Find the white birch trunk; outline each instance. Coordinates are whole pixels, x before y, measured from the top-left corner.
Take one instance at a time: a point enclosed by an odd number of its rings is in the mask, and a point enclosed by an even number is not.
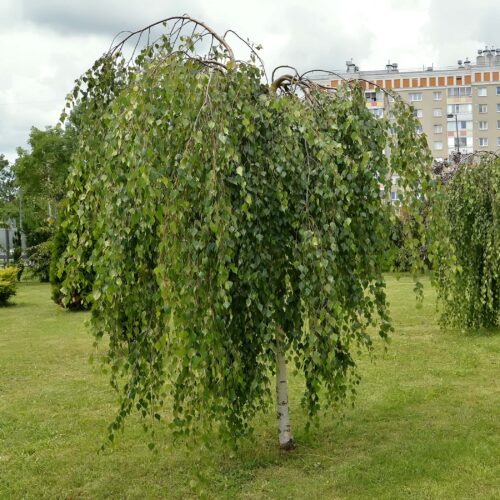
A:
[[[281,449],[286,450],[290,450],[294,448],[294,443],[291,428],[288,400],[288,389],[286,369],[286,361],[283,349],[278,341],[277,352],[277,365],[276,384],[277,410],[279,437],[279,444]]]

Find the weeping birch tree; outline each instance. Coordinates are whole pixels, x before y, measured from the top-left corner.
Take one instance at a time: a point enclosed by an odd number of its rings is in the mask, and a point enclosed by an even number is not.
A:
[[[494,328],[500,325],[500,156],[491,152],[477,152],[472,154],[457,157],[451,164],[437,164],[435,171],[446,186],[445,208],[446,222],[442,229],[450,244],[448,252],[452,254],[452,260],[446,258],[446,253],[440,251],[436,264],[436,281],[442,312],[441,321],[443,325],[464,329]]]
[[[310,418],[353,397],[359,380],[355,352],[372,349],[372,334],[387,338],[391,326],[382,271],[390,244],[390,226],[398,212],[388,202],[392,173],[400,176],[402,210],[417,214],[417,229],[408,244],[416,258],[428,235],[418,214],[432,191],[430,155],[423,137],[418,135],[412,110],[397,98],[392,105],[393,117],[378,119],[369,112],[360,82],[346,82],[337,90],[326,89],[288,67],[279,67],[269,82],[255,47],[245,44],[249,60],[237,60],[230,42],[242,43],[232,30],[221,36],[202,23],[185,16],[171,18],[124,37],[82,76],[68,100],[68,110],[78,106],[81,122],[79,141],[68,183],[68,202],[63,224],[69,231],[69,244],[58,265],[68,301],[83,275],[94,275],[91,325],[95,338],[110,337],[107,358],[121,403],[109,435],[111,441],[130,413],[137,410],[150,430],[155,420],[166,420],[178,436],[215,431],[230,443],[251,432],[253,418],[275,402],[278,414],[280,448],[289,449],[294,445],[288,404],[287,365],[293,366],[306,382],[301,404]],[[126,48],[131,46],[141,49],[137,55]]]

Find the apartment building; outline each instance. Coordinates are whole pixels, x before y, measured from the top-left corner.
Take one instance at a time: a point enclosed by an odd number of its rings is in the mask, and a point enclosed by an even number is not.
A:
[[[335,88],[342,84],[343,79],[360,79],[360,83],[365,92],[368,107],[375,115],[381,116],[388,111],[384,108],[389,104],[380,88],[389,89],[399,94],[414,107],[414,111],[420,122],[419,132],[426,134],[429,146],[435,159],[445,159],[454,152],[470,153],[474,151],[495,151],[500,149],[500,49],[487,48],[479,50],[474,64],[468,59],[458,61],[457,66],[437,69],[432,66],[418,70],[399,70],[397,63],[387,64],[383,70],[362,71],[351,61],[347,62],[347,70],[336,79],[315,79],[325,85]]]

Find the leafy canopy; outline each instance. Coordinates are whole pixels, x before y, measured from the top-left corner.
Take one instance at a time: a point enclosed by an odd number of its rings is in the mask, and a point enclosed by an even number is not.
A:
[[[44,130],[32,127],[28,141],[29,149],[17,148],[18,155],[14,167],[16,183],[22,190],[24,209],[24,220],[27,232],[32,232],[46,225],[47,216],[55,216],[57,205],[63,198],[65,194],[65,182],[70,166],[75,140],[75,129],[71,121],[65,129],[58,127],[48,127]]]
[[[393,119],[376,119],[368,110],[361,86],[348,83],[332,94],[305,79],[290,76],[271,86],[263,84],[263,74],[253,55],[249,62],[235,62],[226,44],[213,34],[208,54],[199,55],[196,35],[176,44],[173,29],[129,64],[118,49],[103,56],[78,82],[67,106],[79,108],[79,141],[68,183],[68,204],[63,224],[69,231],[69,244],[58,266],[65,277],[62,290],[70,298],[89,269],[95,274],[91,325],[97,340],[109,334],[108,362],[112,368],[112,383],[121,395],[120,411],[110,429],[110,439],[135,408],[144,416],[146,427],[169,406],[169,420],[178,435],[217,427],[223,437],[233,438],[249,432],[253,415],[269,406],[278,339],[305,380],[303,404],[311,418],[323,407],[339,403],[354,394],[357,381],[355,351],[372,348],[372,327],[385,339],[391,328],[382,273],[395,212],[380,187],[389,195],[391,172],[400,175],[401,203],[407,212],[417,214],[431,193],[430,156],[424,139],[414,132],[417,124],[410,108],[398,100],[392,105]],[[427,235],[420,217],[408,249],[416,256]]]
[[[25,196],[37,196],[56,201],[62,199],[64,192],[64,183],[68,170],[73,147],[71,131],[67,132],[59,128],[48,127],[45,131],[32,127],[28,142],[30,147],[29,151],[18,147],[18,157],[15,168],[18,183],[24,187]]]

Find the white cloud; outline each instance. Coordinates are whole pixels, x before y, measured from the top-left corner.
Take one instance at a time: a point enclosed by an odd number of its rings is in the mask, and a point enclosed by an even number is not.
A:
[[[346,60],[352,57],[362,70],[381,68],[389,60],[399,63],[401,68],[428,65],[453,65],[458,58],[473,57],[479,44],[500,42],[496,37],[500,6],[495,0],[477,0],[473,8],[466,9],[454,0],[380,0],[376,2],[365,0],[338,1],[332,0],[294,0],[270,2],[259,0],[238,3],[227,0],[187,0],[180,4],[171,0],[144,0],[137,2],[125,0],[0,0],[0,58],[2,65],[0,76],[0,151],[11,159],[15,158],[15,146],[24,146],[31,126],[42,127],[55,124],[67,93],[72,87],[73,81],[107,49],[114,34],[123,29],[137,29],[164,17],[186,13],[205,21],[220,33],[230,28],[264,46],[262,54],[268,69],[280,64],[291,64],[301,70],[317,68],[343,69]]]
[[[473,61],[477,51],[486,45],[495,45],[500,46],[500,35],[498,27],[500,18],[500,2],[493,0],[475,0],[473,5],[452,0],[431,1],[429,7],[429,21],[426,27],[427,34],[432,40],[439,53],[439,60],[441,64],[447,65],[456,64],[457,60],[468,57]]]
[[[103,48],[108,41],[108,37],[89,36],[85,35],[60,37],[45,29],[28,24],[19,23],[13,30],[0,32],[0,43],[3,67],[7,69],[0,78],[0,149],[10,160],[14,160],[16,146],[24,146],[31,127],[43,128],[47,125],[55,125],[63,107],[65,96],[72,87],[75,78],[87,68],[103,52]]]

